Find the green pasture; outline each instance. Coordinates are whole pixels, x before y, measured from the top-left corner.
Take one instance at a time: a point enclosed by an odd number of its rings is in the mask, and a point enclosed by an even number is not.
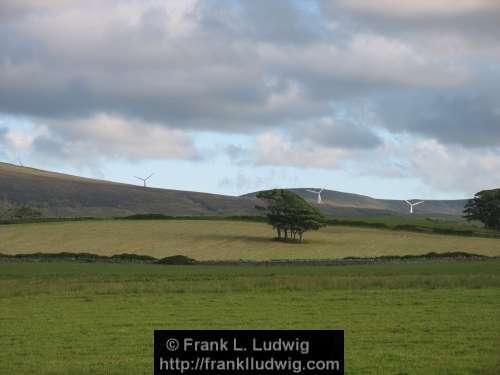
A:
[[[54,374],[106,374],[135,375],[152,373],[153,329],[344,329],[345,333],[346,374],[498,374],[499,366],[500,314],[500,261],[483,262],[421,263],[360,266],[277,266],[245,267],[167,266],[137,264],[21,263],[0,263],[0,374]]]
[[[387,229],[365,228],[346,226],[330,226],[315,232],[308,232],[305,236],[305,244],[294,244],[272,241],[274,234],[271,227],[264,223],[223,220],[150,220],[140,221],[118,220],[92,220],[88,221],[0,225],[0,253],[11,254],[41,252],[87,252],[105,255],[124,253],[131,253],[149,255],[159,258],[180,254],[199,260],[229,260],[310,259],[329,259],[353,256],[366,257],[389,255],[424,254],[430,252],[460,251],[493,256],[500,256],[500,239],[397,231]]]

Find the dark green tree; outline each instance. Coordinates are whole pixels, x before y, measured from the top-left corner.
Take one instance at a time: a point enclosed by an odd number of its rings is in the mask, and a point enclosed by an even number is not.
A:
[[[500,230],[500,189],[495,189],[491,190],[486,190],[476,193],[473,199],[469,200],[464,209],[464,216],[468,221],[477,220],[483,223],[486,227],[491,229]]]
[[[294,241],[303,242],[303,236],[306,231],[317,230],[325,225],[325,219],[320,210],[312,206],[301,197],[294,193],[287,190],[279,189],[275,189],[258,193],[257,197],[266,203],[266,207],[257,207],[267,212],[267,221],[277,231],[277,240],[284,241]]]

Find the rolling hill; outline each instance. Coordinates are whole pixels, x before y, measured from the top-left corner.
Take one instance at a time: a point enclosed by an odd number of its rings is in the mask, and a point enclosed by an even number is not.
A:
[[[124,216],[140,213],[158,213],[175,216],[205,216],[256,215],[256,192],[237,197],[196,192],[152,188],[74,176],[4,163],[0,163],[0,211],[17,205],[27,205],[38,208],[47,217],[103,217]],[[320,207],[326,214],[345,216],[408,215],[408,205],[400,200],[387,200],[377,199],[366,196],[329,190],[325,190],[322,194],[324,202]],[[416,215],[426,215],[457,216],[461,215],[466,200],[428,200],[416,209]],[[316,196],[304,189],[289,189],[302,196],[313,204]]]
[[[409,207],[407,203],[401,200],[396,200],[376,199],[368,196],[329,190],[325,190],[321,193],[323,202],[320,207],[325,213],[344,216],[361,216],[384,215],[409,215]],[[467,200],[433,200],[417,199],[426,201],[415,208],[415,212],[416,216],[423,215],[461,216]],[[317,188],[292,188],[288,190],[296,193],[312,203],[316,201],[316,195],[306,190],[317,190]],[[245,195],[245,197],[255,197],[257,192]]]
[[[255,199],[235,197],[212,194],[152,188],[85,178],[12,165],[0,162],[0,208],[7,208],[13,206],[25,204],[40,209],[45,216],[60,217],[101,217],[124,216],[139,213],[158,213],[177,216],[192,215],[243,215],[256,214],[255,205]]]

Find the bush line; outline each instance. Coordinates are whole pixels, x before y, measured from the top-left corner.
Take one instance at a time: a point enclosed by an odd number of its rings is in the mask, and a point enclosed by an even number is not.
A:
[[[369,264],[395,262],[422,261],[443,260],[447,261],[500,260],[500,257],[491,257],[483,255],[463,252],[446,252],[442,253],[430,252],[426,254],[420,255],[388,256],[372,257],[348,257],[337,259],[279,259],[263,261],[240,260],[232,261],[200,261],[181,255],[171,256],[159,259],[151,256],[136,254],[120,254],[108,256],[89,253],[73,253],[69,252],[51,253],[39,253],[21,254],[10,255],[0,253],[0,262],[26,261],[29,262],[54,262],[63,261],[89,263],[101,262],[112,263],[128,263],[151,264],[176,265],[271,265],[278,264],[291,265],[295,264],[302,265],[306,264],[317,265]]]
[[[480,232],[472,230],[445,228],[429,227],[410,224],[402,224],[392,225],[384,223],[346,220],[332,219],[327,220],[328,225],[363,227],[381,229],[385,229],[399,231],[408,231],[422,233],[428,233],[445,235],[449,235],[473,237],[500,238],[500,233],[492,233]]]

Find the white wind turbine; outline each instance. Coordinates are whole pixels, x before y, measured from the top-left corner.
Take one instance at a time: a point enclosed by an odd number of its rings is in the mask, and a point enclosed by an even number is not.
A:
[[[422,203],[424,203],[424,201],[420,201],[415,203],[410,202],[412,201],[405,200],[405,201],[410,207],[410,214],[413,214],[414,212],[414,206],[418,205]]]
[[[326,186],[320,190],[314,190],[306,189],[306,191],[316,194],[317,194],[317,204],[322,204],[323,201],[322,200],[321,193],[325,190]]]
[[[135,178],[139,179],[139,180],[143,181],[144,187],[147,187],[147,180],[151,178],[154,174],[153,172],[152,174],[145,178],[143,178],[135,176]]]

